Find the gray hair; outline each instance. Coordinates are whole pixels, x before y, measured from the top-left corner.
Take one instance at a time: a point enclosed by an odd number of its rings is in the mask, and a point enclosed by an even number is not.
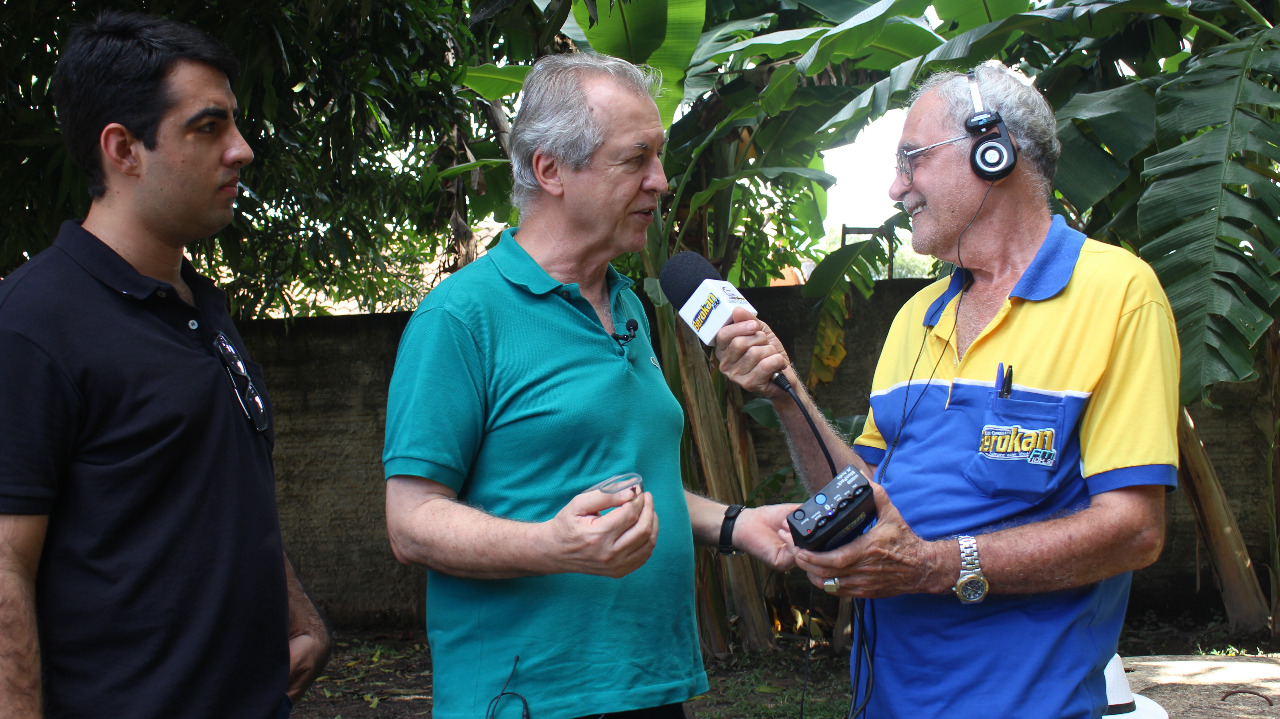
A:
[[[1019,160],[1030,164],[1038,178],[1042,194],[1049,199],[1061,146],[1056,134],[1056,123],[1052,109],[1039,91],[1019,72],[991,59],[975,67],[974,71],[985,108],[999,113],[1016,144]],[[948,106],[950,116],[958,132],[963,133],[965,120],[974,114],[975,110],[966,74],[957,72],[940,72],[929,77],[911,96],[912,105],[926,93],[935,92]]]
[[[619,84],[643,96],[656,97],[661,83],[661,75],[657,70],[636,65],[612,56],[574,52],[543,57],[532,68],[525,79],[519,112],[513,124],[510,137],[511,162],[514,181],[510,201],[523,216],[541,194],[542,190],[533,171],[532,163],[535,153],[540,150],[576,171],[588,166],[592,156],[604,142],[607,129],[597,125],[588,107],[582,81],[586,77],[609,77]]]

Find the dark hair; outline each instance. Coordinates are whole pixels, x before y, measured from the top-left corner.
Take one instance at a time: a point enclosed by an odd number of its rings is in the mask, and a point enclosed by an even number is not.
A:
[[[99,150],[99,136],[106,125],[117,122],[142,141],[146,149],[154,149],[159,120],[173,104],[163,80],[178,60],[202,62],[223,72],[230,81],[238,75],[239,63],[225,46],[193,26],[150,15],[109,11],[98,16],[91,24],[76,26],[62,50],[53,78],[52,87],[59,123],[72,160],[87,173],[91,198],[105,195],[105,177]]]

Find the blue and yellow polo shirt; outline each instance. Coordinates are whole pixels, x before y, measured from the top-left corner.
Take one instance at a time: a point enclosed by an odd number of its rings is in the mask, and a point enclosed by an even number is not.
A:
[[[869,464],[883,465],[889,442],[898,441],[890,462],[876,474],[915,531],[926,539],[989,531],[1011,522],[1027,522],[1086,504],[1090,495],[1132,485],[1176,485],[1179,352],[1173,314],[1152,269],[1124,249],[1087,239],[1056,215],[1040,250],[991,323],[958,360],[955,343],[956,304],[969,273],[963,269],[925,289],[905,305],[895,319],[875,373],[869,418],[854,447]],[[1011,395],[1000,397],[1001,376],[1012,365]]]
[[[1087,507],[1093,494],[1136,485],[1176,485],[1179,353],[1173,314],[1152,269],[1128,251],[1087,239],[1056,216],[1038,253],[993,320],[959,359],[955,348],[955,310],[970,273],[961,270],[919,292],[896,316],[875,374],[868,422],[853,448],[877,470],[876,477],[913,530],[927,540],[984,533],[1066,514]],[[874,601],[869,632],[873,634],[875,681],[868,716],[942,717],[977,712],[987,716],[1091,717],[1107,707],[1102,669],[1115,651],[1125,611],[1131,575],[1126,573],[1088,586],[1036,595],[991,595],[980,605],[963,605],[952,595],[907,595]],[[1013,366],[1009,396],[1001,396],[1003,374]]]

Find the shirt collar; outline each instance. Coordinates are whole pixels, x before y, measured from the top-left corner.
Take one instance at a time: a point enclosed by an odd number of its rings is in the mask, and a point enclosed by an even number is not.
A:
[[[62,223],[54,245],[65,253],[88,273],[109,288],[124,295],[143,299],[162,289],[172,289],[169,284],[140,273],[127,261],[94,235],[83,229],[79,221],[68,220]],[[197,304],[203,304],[202,300],[225,305],[227,296],[207,278],[200,275],[184,256],[182,262],[181,275],[197,298]]]
[[[1050,299],[1064,290],[1071,278],[1086,236],[1067,225],[1064,216],[1054,215],[1049,229],[1035,257],[1010,293],[1010,297],[1018,297],[1031,301],[1042,301]],[[931,304],[922,322],[926,326],[935,326],[945,308],[970,280],[971,274],[968,270],[957,268],[952,274],[946,291]]]
[[[545,295],[567,287],[577,288],[577,283],[563,283],[550,276],[524,249],[514,238],[520,228],[504,229],[496,246],[488,251],[487,255],[503,277],[514,285],[522,287],[534,295]],[[620,273],[610,264],[606,269],[606,280],[611,296],[633,285],[633,281]]]

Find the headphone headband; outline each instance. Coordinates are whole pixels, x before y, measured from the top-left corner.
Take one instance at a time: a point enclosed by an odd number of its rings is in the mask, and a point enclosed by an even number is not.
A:
[[[975,71],[971,69],[966,73],[970,90],[973,106],[975,110],[975,114],[982,114],[985,110],[976,77]]]

